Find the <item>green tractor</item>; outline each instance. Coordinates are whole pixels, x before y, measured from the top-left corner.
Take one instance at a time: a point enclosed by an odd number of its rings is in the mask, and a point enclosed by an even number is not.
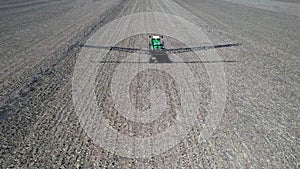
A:
[[[164,45],[163,36],[149,36],[149,49],[152,50],[159,50],[164,49]]]

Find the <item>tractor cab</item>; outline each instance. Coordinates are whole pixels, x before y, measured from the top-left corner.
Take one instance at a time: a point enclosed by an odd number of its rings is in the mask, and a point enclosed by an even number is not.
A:
[[[164,45],[163,36],[149,36],[149,49],[151,50],[155,50],[164,49]]]

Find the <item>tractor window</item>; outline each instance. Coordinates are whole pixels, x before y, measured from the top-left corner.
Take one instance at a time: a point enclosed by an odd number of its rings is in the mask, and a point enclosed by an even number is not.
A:
[[[160,39],[153,39],[152,41],[153,45],[160,45]]]

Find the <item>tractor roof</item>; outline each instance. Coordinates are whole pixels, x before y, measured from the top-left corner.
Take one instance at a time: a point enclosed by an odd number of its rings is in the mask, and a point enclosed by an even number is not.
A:
[[[155,39],[159,39],[161,37],[157,36],[154,36],[151,38]]]

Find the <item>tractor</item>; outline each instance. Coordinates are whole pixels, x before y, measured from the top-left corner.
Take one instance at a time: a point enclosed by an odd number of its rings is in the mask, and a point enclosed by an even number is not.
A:
[[[165,49],[164,46],[163,36],[149,36],[149,50],[160,50]]]

